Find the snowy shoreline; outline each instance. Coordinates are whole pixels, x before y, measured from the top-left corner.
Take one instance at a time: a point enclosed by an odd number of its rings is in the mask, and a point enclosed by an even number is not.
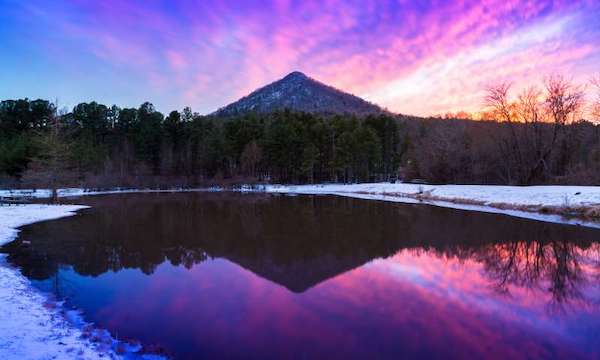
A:
[[[20,274],[19,270],[8,266],[4,255],[0,255],[0,359],[75,359],[114,359],[119,358],[105,341],[93,342],[85,336],[84,331],[70,322],[61,307],[49,303],[47,297],[34,289],[27,278]],[[75,215],[75,211],[86,208],[86,206],[66,205],[44,205],[32,204],[24,205],[0,206],[0,246],[13,241],[17,238],[19,227],[37,222]]]
[[[28,279],[20,273],[19,269],[10,266],[6,260],[6,255],[0,253],[0,359],[14,360],[31,359],[139,359],[148,360],[163,359],[162,355],[140,354],[143,349],[141,344],[118,341],[106,330],[98,328],[85,322],[81,313],[75,310],[66,309],[61,302],[56,302],[33,287]],[[76,215],[77,211],[88,208],[88,206],[70,205],[18,204],[20,205],[0,205],[0,246],[14,241],[17,237],[21,226]]]
[[[97,195],[137,193],[215,192],[224,191],[254,192],[315,195],[332,195],[374,200],[416,204],[423,204],[462,210],[495,213],[541,221],[600,228],[600,186],[530,186],[526,187],[490,185],[427,185],[404,183],[363,183],[357,184],[278,185],[244,185],[231,189],[218,187],[198,188],[146,189],[117,188],[105,190],[93,190],[77,188],[60,189],[57,194],[62,198]],[[43,199],[51,197],[51,190],[39,189],[37,190],[0,190],[0,197]]]
[[[401,183],[363,183],[359,184],[287,185],[267,185],[254,189],[246,189],[246,191],[263,191],[268,193],[330,195],[413,204],[422,204],[464,210],[501,214],[541,221],[600,228],[600,186],[531,186],[527,187],[484,185],[428,185]]]

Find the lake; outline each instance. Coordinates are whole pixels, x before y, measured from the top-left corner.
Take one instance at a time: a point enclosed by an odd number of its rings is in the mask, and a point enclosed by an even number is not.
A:
[[[18,266],[36,287],[66,301],[66,306],[81,310],[86,320],[106,329],[120,339],[136,339],[153,349],[160,349],[178,359],[218,358],[293,359],[335,358],[352,359],[446,358],[600,358],[600,230],[521,219],[502,215],[329,196],[294,196],[229,193],[181,193],[177,194],[138,194],[85,197],[70,201],[93,206],[72,217],[25,226],[17,241],[3,247],[11,264]]]

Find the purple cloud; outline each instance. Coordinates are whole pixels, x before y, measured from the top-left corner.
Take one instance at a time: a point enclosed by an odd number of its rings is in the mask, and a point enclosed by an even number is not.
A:
[[[0,38],[21,37],[7,60],[0,60],[4,73],[26,52],[33,52],[32,65],[46,66],[61,75],[60,94],[50,94],[52,77],[42,74],[25,80],[45,86],[30,86],[30,96],[64,97],[68,103],[92,99],[132,106],[144,100],[154,101],[163,112],[188,105],[205,114],[293,70],[300,70],[314,77],[399,112],[425,115],[462,109],[473,110],[481,106],[481,91],[487,83],[501,79],[536,82],[551,72],[564,72],[582,81],[600,59],[600,21],[596,15],[600,7],[595,1],[528,1],[502,0],[446,2],[438,1],[291,1],[99,1],[11,2],[11,10],[7,16],[9,31],[0,32]],[[1,97],[15,97],[27,92],[27,85],[0,92]],[[18,78],[7,75],[11,82]],[[26,38],[35,40],[27,45]]]

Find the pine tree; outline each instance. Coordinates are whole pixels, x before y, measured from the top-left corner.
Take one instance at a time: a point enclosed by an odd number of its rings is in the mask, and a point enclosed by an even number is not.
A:
[[[29,164],[28,169],[25,173],[23,180],[37,185],[46,186],[52,191],[52,202],[58,202],[58,187],[74,180],[75,176],[72,170],[71,159],[71,145],[67,140],[60,122],[60,116],[55,110],[47,119],[48,130],[39,131],[35,139],[38,155],[33,158]]]

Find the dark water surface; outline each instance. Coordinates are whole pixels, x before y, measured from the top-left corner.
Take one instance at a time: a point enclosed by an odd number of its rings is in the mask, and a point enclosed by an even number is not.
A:
[[[137,194],[83,198],[73,201],[94,206],[73,217],[26,226],[17,241],[2,249],[36,286],[67,300],[68,305],[82,310],[86,319],[122,338],[131,338],[165,349],[176,358],[330,359],[467,358],[600,358],[600,234],[599,230],[539,222],[491,214],[327,196],[278,196],[253,194],[207,193],[203,194]]]

